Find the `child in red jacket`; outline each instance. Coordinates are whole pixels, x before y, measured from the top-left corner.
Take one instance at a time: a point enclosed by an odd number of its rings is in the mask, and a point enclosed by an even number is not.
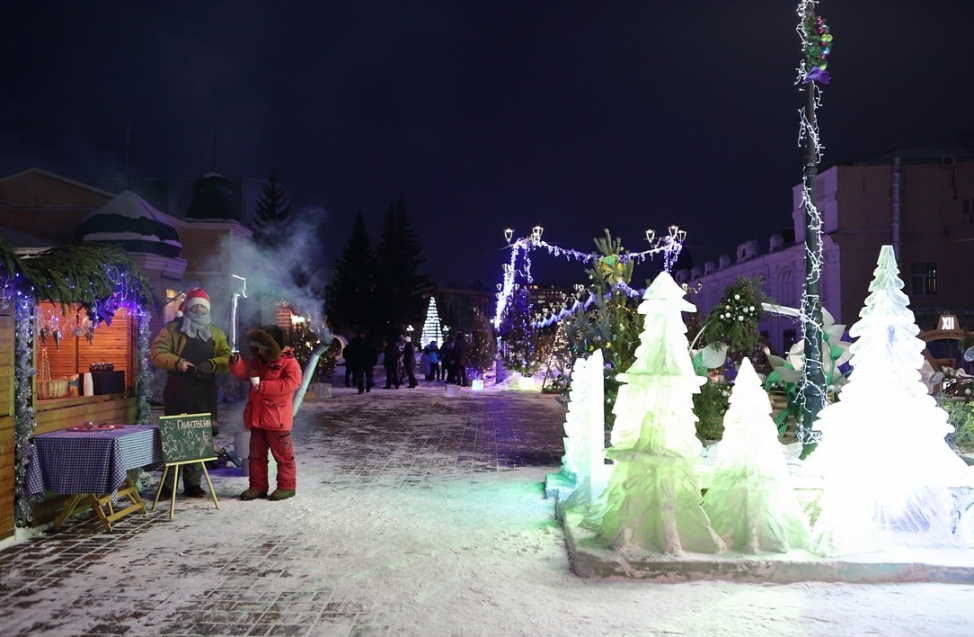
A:
[[[246,335],[252,359],[244,362],[236,352],[230,356],[230,372],[239,379],[251,381],[248,401],[244,413],[244,427],[250,430],[249,471],[250,487],[241,494],[242,501],[263,498],[271,500],[283,500],[294,496],[296,492],[296,466],[291,435],[293,420],[292,399],[302,380],[302,372],[292,349],[284,347],[284,334],[279,326],[269,325],[252,330]],[[272,452],[277,464],[277,488],[269,497],[268,448]]]

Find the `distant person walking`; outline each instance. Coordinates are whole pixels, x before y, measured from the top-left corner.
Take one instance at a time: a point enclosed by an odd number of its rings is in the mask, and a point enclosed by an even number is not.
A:
[[[345,351],[346,364],[351,368],[353,381],[360,394],[369,392],[374,385],[373,370],[378,358],[377,350],[368,337],[364,330],[359,330],[358,334],[349,344]]]
[[[454,351],[455,343],[452,338],[448,338],[444,343],[440,353],[440,357],[442,368],[442,372],[446,383],[451,384],[456,383],[455,370]]]
[[[469,350],[469,344],[463,332],[457,332],[454,347],[454,354],[455,368],[456,384],[466,387],[468,385],[467,378],[467,369]]]
[[[385,341],[385,345],[383,349],[383,364],[386,374],[386,383],[383,389],[391,389],[393,385],[398,389],[400,385],[399,367],[400,361],[400,350],[394,337]]]
[[[414,388],[418,385],[415,374],[416,361],[415,354],[415,349],[410,336],[406,336],[403,351],[403,361],[404,369],[409,383],[408,388]]]

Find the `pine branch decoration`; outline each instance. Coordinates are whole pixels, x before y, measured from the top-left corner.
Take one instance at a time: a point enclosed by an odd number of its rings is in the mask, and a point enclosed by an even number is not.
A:
[[[36,298],[61,304],[62,315],[67,315],[69,305],[76,304],[82,306],[93,320],[98,316],[98,307],[107,305],[114,310],[116,293],[135,302],[141,307],[152,307],[159,314],[160,306],[143,271],[135,264],[124,250],[116,246],[83,242],[55,247],[22,261],[25,278],[34,289],[33,294]]]

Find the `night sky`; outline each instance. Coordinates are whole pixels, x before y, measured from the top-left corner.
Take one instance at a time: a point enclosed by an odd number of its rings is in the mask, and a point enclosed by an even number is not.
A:
[[[588,252],[606,227],[634,252],[645,248],[644,230],[678,224],[689,232],[687,244],[697,266],[755,237],[765,246],[770,233],[791,225],[792,187],[802,179],[797,117],[804,100],[794,81],[802,57],[795,0],[695,0],[691,2],[531,0],[320,1],[4,2],[0,78],[0,176],[36,167],[77,179],[125,177],[127,124],[131,176],[194,179],[211,168],[216,120],[216,170],[231,178],[264,178],[275,166],[297,209],[327,219],[332,259],[348,239],[355,211],[363,212],[375,243],[385,209],[402,193],[424,246],[425,272],[441,286],[479,282],[493,290],[507,253],[502,230],[510,224],[522,236],[541,223],[546,241]],[[971,51],[974,0],[823,0],[817,7],[835,37],[820,122],[825,151],[823,164],[867,158],[900,147],[956,144],[960,132],[974,133],[974,55]],[[538,255],[533,268],[538,282],[583,278],[581,266],[557,269],[549,257]]]

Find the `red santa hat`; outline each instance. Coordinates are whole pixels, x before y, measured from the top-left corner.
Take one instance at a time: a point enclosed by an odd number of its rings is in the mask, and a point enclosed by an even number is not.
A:
[[[210,309],[210,300],[208,296],[201,287],[195,287],[187,292],[183,301],[178,308],[180,314],[184,313],[188,308],[198,304]]]

